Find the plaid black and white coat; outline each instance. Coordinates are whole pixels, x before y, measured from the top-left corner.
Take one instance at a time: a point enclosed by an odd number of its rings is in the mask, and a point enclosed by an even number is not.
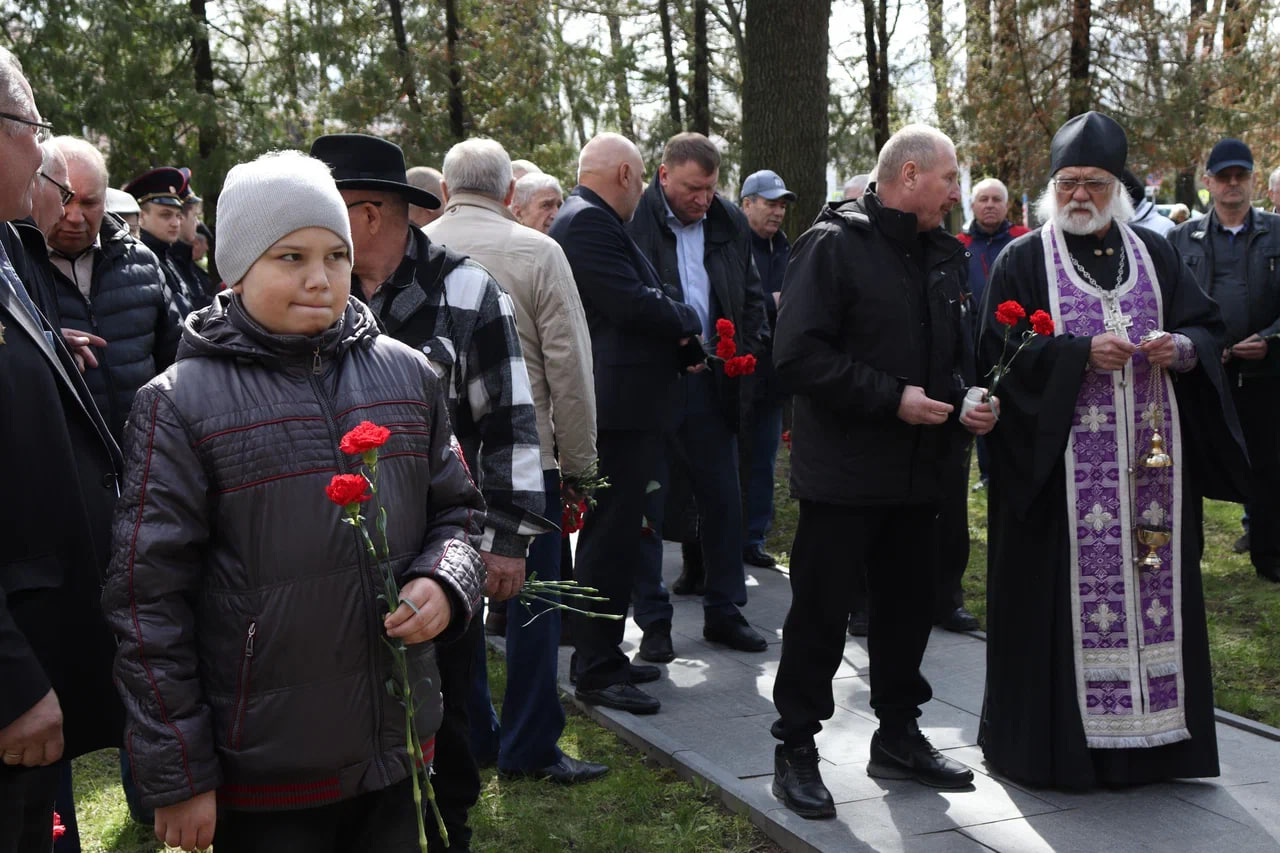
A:
[[[545,490],[533,400],[510,297],[481,265],[431,242],[420,230],[412,226],[404,260],[392,277],[375,292],[369,304],[385,332],[426,354],[438,375],[446,377],[452,426],[487,504],[487,518],[478,549],[505,556],[525,556],[531,537],[556,528],[545,517]]]

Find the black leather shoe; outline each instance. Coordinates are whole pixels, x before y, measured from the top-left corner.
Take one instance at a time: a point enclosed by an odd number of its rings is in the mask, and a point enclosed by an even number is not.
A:
[[[770,555],[759,545],[751,545],[743,548],[743,562],[754,567],[767,568],[774,568],[777,564],[776,560]]]
[[[853,611],[849,617],[848,631],[849,635],[856,637],[867,637],[869,624],[867,611],[863,609]]]
[[[979,625],[977,618],[963,607],[959,607],[938,622],[939,626],[946,630],[954,632],[966,632],[978,629]]]
[[[705,575],[701,552],[700,543],[682,543],[682,572],[671,588],[672,593],[680,595],[702,595],[705,590]]]
[[[507,619],[507,613],[490,610],[485,617],[484,626],[485,633],[490,636],[500,636],[505,637],[506,633]]]
[[[971,785],[974,777],[972,770],[962,764],[939,753],[919,730],[913,720],[905,733],[894,737],[885,737],[880,729],[872,737],[867,774],[875,778],[898,779],[912,779],[926,785],[939,788],[964,788]]]
[[[1232,552],[1239,554],[1247,553],[1250,549],[1250,536],[1247,530],[1232,544]]]
[[[592,780],[605,775],[610,768],[606,765],[582,761],[563,754],[556,763],[536,770],[499,770],[500,775],[506,778],[528,778],[551,781],[560,784],[568,785]]]
[[[653,663],[668,663],[676,659],[671,638],[671,622],[665,619],[654,622],[645,629],[639,647],[638,656],[643,660]]]
[[[629,667],[628,676],[630,683],[635,684],[649,683],[659,680],[663,674],[657,666],[642,665],[630,663]],[[571,667],[569,675],[570,684],[577,684],[577,674]]]
[[[1268,569],[1260,569],[1255,566],[1255,571],[1258,578],[1264,580],[1274,583],[1280,583],[1280,568],[1273,567]]]
[[[771,792],[791,810],[802,817],[810,819],[829,819],[837,815],[832,796],[822,780],[819,769],[817,748],[812,746],[788,747],[779,744],[775,749],[775,771]]]
[[[603,706],[633,713],[638,715],[658,713],[661,706],[660,701],[628,683],[619,683],[602,688],[585,690],[579,687],[575,692],[575,697],[584,703]]]
[[[761,652],[767,649],[768,644],[765,638],[749,626],[742,614],[734,614],[733,616],[709,620],[704,623],[704,639],[725,645],[736,650],[751,652]]]

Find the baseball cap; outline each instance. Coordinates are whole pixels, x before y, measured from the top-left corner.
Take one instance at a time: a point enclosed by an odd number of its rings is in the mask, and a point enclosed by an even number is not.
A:
[[[1255,168],[1251,150],[1242,140],[1231,138],[1226,138],[1219,141],[1213,148],[1207,161],[1206,170],[1208,174],[1215,175],[1221,170],[1232,167],[1238,167],[1251,171]]]
[[[760,170],[748,176],[743,183],[740,197],[758,196],[771,200],[785,197],[790,201],[795,201],[796,194],[788,190],[782,178],[771,170]]]

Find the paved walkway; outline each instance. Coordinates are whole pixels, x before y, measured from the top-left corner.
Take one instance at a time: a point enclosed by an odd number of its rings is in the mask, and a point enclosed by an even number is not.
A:
[[[768,729],[775,716],[771,697],[790,591],[785,571],[748,569],[748,620],[771,639],[768,651],[756,655],[708,645],[701,637],[702,617],[700,599],[676,596],[673,638],[678,658],[666,666],[667,678],[644,687],[664,703],[660,714],[644,717],[584,705],[590,716],[685,777],[699,777],[717,786],[729,807],[744,812],[778,844],[790,851],[1000,851],[1010,853],[1037,851],[1280,851],[1280,739],[1280,732],[1259,727],[1252,732],[1218,721],[1222,777],[1084,794],[1026,789],[994,776],[975,742],[983,691],[985,642],[979,637],[934,630],[923,666],[936,697],[924,708],[920,726],[940,750],[972,767],[977,775],[972,791],[942,792],[909,781],[873,780],[864,771],[876,722],[869,706],[865,640],[847,639],[844,661],[835,679],[836,714],[817,738],[824,778],[838,804],[836,820],[806,821],[786,810],[770,793],[774,744]],[[668,585],[679,575],[679,547],[668,545],[664,564]],[[625,650],[634,656],[641,633],[629,619]],[[572,696],[567,677],[569,649],[561,649],[561,687]]]

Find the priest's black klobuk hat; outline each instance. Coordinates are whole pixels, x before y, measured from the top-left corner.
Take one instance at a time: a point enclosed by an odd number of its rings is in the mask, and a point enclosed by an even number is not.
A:
[[[1101,168],[1119,178],[1123,174],[1127,151],[1127,137],[1123,128],[1113,119],[1094,110],[1069,119],[1057,132],[1051,142],[1051,175],[1057,174],[1061,169],[1069,167],[1090,167]]]
[[[319,137],[312,143],[310,155],[329,165],[338,189],[366,189],[399,194],[412,204],[428,209],[438,209],[441,204],[439,198],[427,191],[410,185],[407,179],[405,162],[402,149],[392,142],[364,134],[332,134]]]
[[[153,203],[181,208],[183,205],[182,196],[186,188],[186,179],[180,170],[170,167],[161,167],[147,172],[135,178],[123,187],[124,191],[132,195],[139,204]]]

